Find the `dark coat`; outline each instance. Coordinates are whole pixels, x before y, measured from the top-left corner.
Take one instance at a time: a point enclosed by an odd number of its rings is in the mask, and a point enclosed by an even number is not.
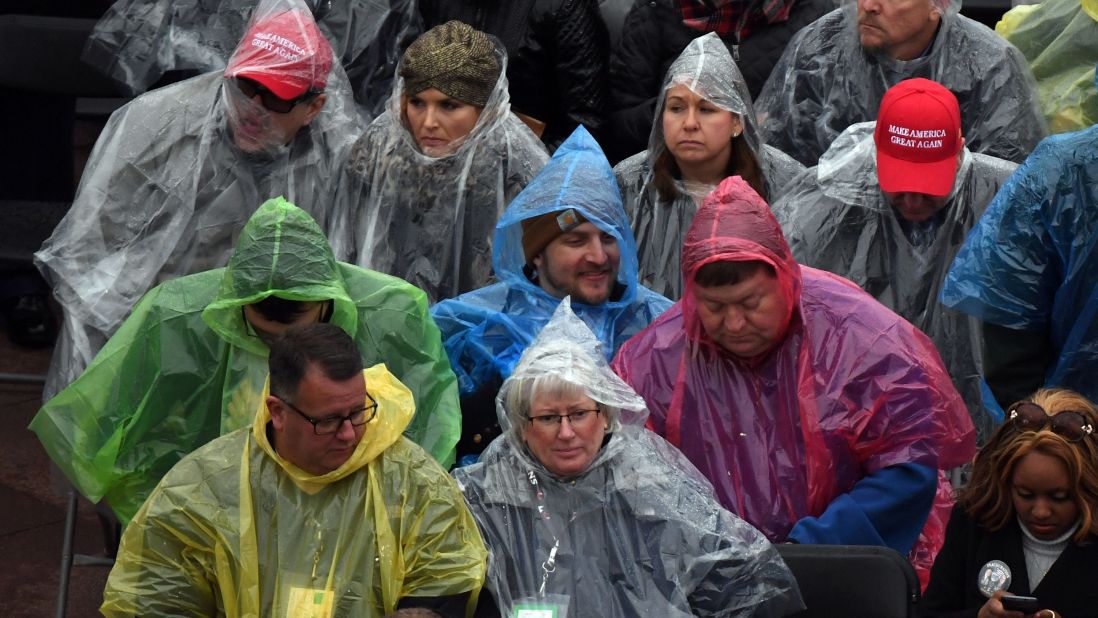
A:
[[[608,132],[614,138],[606,141],[608,155],[615,162],[646,148],[661,84],[669,67],[692,40],[706,33],[684,25],[674,0],[636,0],[625,20],[619,45],[614,49],[610,62],[610,107]],[[741,42],[734,33],[722,38],[743,74],[752,98],[756,98],[788,42],[799,29],[831,10],[834,6],[831,0],[797,0],[787,21],[755,30]]]
[[[1009,565],[1012,576],[1008,591],[1014,594],[1036,596],[1040,601],[1041,608],[1051,609],[1064,618],[1093,617],[1098,606],[1098,587],[1094,584],[1098,576],[1098,538],[1089,536],[1085,545],[1070,543],[1034,590],[1029,585],[1022,543],[1023,534],[1016,520],[999,532],[990,532],[970,518],[959,503],[953,509],[946,533],[945,542],[933,566],[931,578],[922,602],[923,616],[949,618],[976,617],[979,609],[987,600],[980,592],[977,585],[980,570],[988,561],[996,559]]]
[[[541,139],[552,148],[564,140],[580,123],[597,136],[600,132],[607,103],[607,80],[609,52],[609,37],[595,0],[421,0],[420,9],[427,29],[455,19],[499,38],[507,49],[511,105],[513,111],[533,117],[547,124]]]

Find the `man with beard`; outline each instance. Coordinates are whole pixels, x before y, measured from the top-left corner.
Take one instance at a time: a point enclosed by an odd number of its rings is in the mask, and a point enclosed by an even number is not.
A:
[[[601,341],[607,361],[620,345],[671,305],[668,299],[638,284],[636,248],[613,173],[599,145],[582,126],[563,143],[546,166],[511,203],[496,227],[493,248],[493,267],[500,282],[439,303],[432,310],[457,379],[462,398],[462,437],[458,445],[458,457],[478,455],[500,432],[494,401],[503,379],[508,377],[524,350],[550,318],[561,299],[571,295],[574,312],[588,324]]]
[[[755,105],[762,127],[763,140],[809,166],[814,165],[839,133],[854,123],[874,120],[886,89],[905,79],[919,77],[938,82],[954,93],[960,104],[962,130],[971,151],[1020,163],[1046,133],[1045,123],[1039,112],[1032,75],[1019,51],[983,25],[958,14],[959,3],[946,0],[845,0],[842,6],[802,29],[791,41],[767,81]]]

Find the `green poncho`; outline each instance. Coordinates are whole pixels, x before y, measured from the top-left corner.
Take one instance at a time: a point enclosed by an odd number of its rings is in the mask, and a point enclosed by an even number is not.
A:
[[[181,457],[218,436],[251,424],[267,374],[267,348],[243,319],[243,306],[273,295],[294,300],[333,300],[331,320],[355,338],[367,367],[382,362],[414,393],[416,414],[404,433],[446,467],[454,461],[454,448],[460,432],[460,414],[455,379],[442,347],[438,329],[429,317],[423,292],[399,279],[336,262],[325,237],[309,215],[279,197],[263,204],[244,227],[229,266],[168,281],[148,292],[82,376],[45,405],[30,424],[49,454],[83,495],[94,501],[105,497],[121,520],[127,523],[160,479]]]

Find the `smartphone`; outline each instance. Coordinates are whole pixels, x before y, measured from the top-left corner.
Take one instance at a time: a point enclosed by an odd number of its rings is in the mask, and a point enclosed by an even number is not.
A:
[[[1019,596],[1005,595],[999,598],[1005,610],[1022,612],[1026,614],[1031,614],[1041,609],[1038,598],[1030,596]]]

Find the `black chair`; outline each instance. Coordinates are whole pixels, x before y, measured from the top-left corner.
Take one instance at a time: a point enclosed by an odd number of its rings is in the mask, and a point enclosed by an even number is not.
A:
[[[920,587],[914,568],[901,554],[887,547],[866,546],[782,544],[775,546],[796,578],[807,609],[793,616],[800,618],[833,617],[916,618]]]

